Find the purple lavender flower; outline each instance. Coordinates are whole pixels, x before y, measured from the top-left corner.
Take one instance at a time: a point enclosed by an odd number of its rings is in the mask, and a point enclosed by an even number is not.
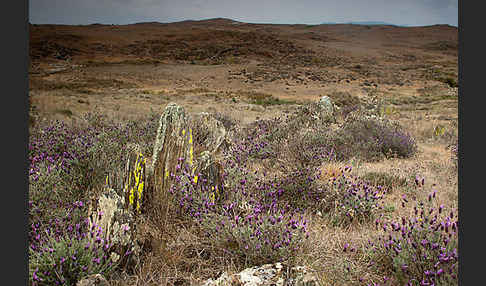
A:
[[[425,239],[421,240],[421,245],[425,247],[425,246],[429,244],[429,241]]]
[[[343,248],[343,252],[346,252],[349,247],[349,243],[346,243]]]

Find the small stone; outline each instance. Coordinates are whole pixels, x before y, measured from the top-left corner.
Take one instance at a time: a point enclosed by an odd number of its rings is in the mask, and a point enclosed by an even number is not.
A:
[[[312,272],[309,268],[302,266],[292,267],[289,272],[289,277],[287,277],[287,271],[283,271],[284,266],[280,263],[275,264],[265,264],[265,265],[248,268],[237,274],[229,275],[225,272],[216,280],[209,279],[201,286],[228,286],[232,285],[251,286],[261,286],[272,285],[279,286],[288,285],[305,286],[318,285],[316,276],[312,274]]]
[[[103,239],[108,240],[113,244],[113,249],[119,253],[113,252],[109,255],[116,260],[127,251],[131,251],[137,257],[140,253],[140,248],[134,236],[133,230],[135,226],[135,220],[133,214],[133,212],[126,209],[124,199],[116,193],[114,189],[108,188],[107,187],[97,200],[97,209],[88,211],[91,213],[89,223],[89,227],[98,226],[103,230]],[[90,209],[92,209],[92,205],[90,205]]]
[[[336,120],[334,116],[334,105],[331,100],[328,96],[325,96],[321,97],[318,103],[320,110],[320,119],[325,122],[335,122]]]
[[[254,111],[260,112],[264,112],[265,111],[265,107],[261,105],[250,104],[249,106],[249,110]]]
[[[110,286],[109,282],[100,274],[92,274],[94,275],[90,275],[80,280],[76,283],[76,286]]]

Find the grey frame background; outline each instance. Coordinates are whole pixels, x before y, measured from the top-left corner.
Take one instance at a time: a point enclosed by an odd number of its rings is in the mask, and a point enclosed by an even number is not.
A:
[[[468,2],[459,1],[458,9],[459,15],[459,63],[458,67],[459,77],[459,162],[458,166],[459,206],[459,219],[460,223],[459,230],[459,276],[461,285],[473,285],[486,279],[481,279],[482,263],[476,263],[476,259],[481,258],[477,250],[481,244],[481,237],[478,232],[480,229],[476,228],[476,236],[474,232],[474,226],[480,226],[474,221],[479,219],[477,211],[481,212],[483,199],[478,197],[484,194],[475,191],[477,185],[481,186],[481,169],[475,167],[483,162],[481,162],[480,150],[473,150],[481,148],[481,140],[474,140],[471,136],[469,141],[465,141],[465,133],[467,129],[474,130],[478,123],[477,116],[482,113],[480,104],[474,104],[479,98],[477,93],[481,90],[479,86],[474,86],[481,82],[480,74],[476,71],[481,69],[481,61],[477,59],[482,45],[472,44],[464,45],[469,34],[469,44],[480,27],[474,19],[480,19],[479,12],[481,8],[470,5],[477,2],[468,1]],[[470,231],[468,236],[465,232],[466,228]],[[466,157],[466,149],[470,156]]]
[[[8,156],[2,161],[4,182],[8,182],[3,189],[2,219],[3,225],[2,246],[7,250],[3,257],[7,263],[3,270],[2,285],[28,285],[28,166],[27,157],[28,135],[28,98],[29,86],[28,77],[29,55],[29,33],[28,0],[16,0],[4,5],[1,22],[3,40],[1,45],[3,76],[2,84],[3,106],[2,118],[5,146],[3,150]],[[481,178],[485,176],[481,163],[485,164],[482,156],[478,156],[484,149],[482,138],[482,115],[485,111],[479,100],[483,97],[484,87],[479,85],[483,80],[484,61],[480,59],[485,47],[475,39],[482,39],[484,34],[484,25],[480,20],[484,10],[479,7],[480,1],[459,1],[459,165],[459,215],[460,219],[459,236],[459,248],[460,262],[459,267],[460,285],[482,285],[483,262],[476,263],[476,258],[483,258],[478,250],[482,250],[481,222],[483,207],[483,182]],[[471,130],[475,136],[465,140],[465,130]],[[15,283],[4,283],[12,279]],[[469,234],[464,233],[467,227]],[[478,3],[476,7],[471,4]]]
[[[4,187],[2,189],[3,197],[1,210],[2,226],[2,246],[5,251],[2,256],[6,266],[2,268],[4,275],[1,284],[8,285],[27,285],[28,277],[28,166],[27,158],[28,126],[28,79],[29,51],[28,42],[29,38],[28,27],[28,0],[8,1],[3,6],[0,26],[2,30],[1,52],[2,58],[2,101],[3,112],[1,112],[3,127],[2,143],[5,156],[2,163]]]

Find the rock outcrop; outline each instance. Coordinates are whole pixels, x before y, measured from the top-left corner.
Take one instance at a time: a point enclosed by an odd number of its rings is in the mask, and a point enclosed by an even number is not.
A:
[[[282,263],[277,263],[273,264],[266,264],[259,267],[253,267],[246,269],[239,273],[231,275],[229,275],[225,272],[217,280],[210,279],[200,286],[232,286],[236,285],[241,286],[268,286],[272,285],[279,286],[310,286],[319,285],[316,277],[311,270],[304,266],[292,267],[288,272]]]
[[[135,238],[135,218],[132,211],[127,210],[124,198],[118,194],[114,189],[109,188],[105,188],[104,192],[101,194],[96,202],[96,209],[93,210],[93,206],[91,206],[89,225],[90,229],[96,229],[101,228],[102,232],[102,239],[106,241],[110,241],[112,245],[112,250],[111,257],[113,262],[117,263],[119,259],[123,258],[127,252],[133,253],[132,257],[137,258],[141,251],[139,246]]]
[[[100,274],[92,274],[94,275],[90,275],[80,280],[76,283],[76,286],[110,286],[109,282]]]
[[[325,96],[321,97],[318,103],[319,109],[320,107],[320,112],[319,116],[321,121],[326,122],[330,122],[334,123],[336,122],[335,115],[335,107],[331,100],[329,96]]]
[[[216,154],[220,150],[223,145],[227,144],[227,133],[226,129],[221,121],[220,121],[210,114],[206,112],[202,112],[195,115],[193,121],[193,125],[195,129],[193,133],[199,133],[196,135],[199,135],[195,142],[199,143],[204,150],[209,152],[212,154]]]
[[[223,168],[221,164],[216,160],[213,154],[208,151],[203,151],[198,158],[196,166],[196,172],[200,177],[204,182],[205,180],[204,186],[208,188],[208,190],[211,194],[212,202],[220,201],[223,196],[224,189],[223,180]]]
[[[181,164],[187,164],[194,173],[194,154],[193,131],[190,125],[190,118],[186,116],[184,108],[174,103],[169,103],[160,118],[152,158],[152,163],[148,169],[147,176],[148,186],[147,191],[149,192],[146,197],[147,202],[156,213],[160,220],[165,222],[170,210],[170,205],[169,190],[175,179],[176,169],[180,168]]]

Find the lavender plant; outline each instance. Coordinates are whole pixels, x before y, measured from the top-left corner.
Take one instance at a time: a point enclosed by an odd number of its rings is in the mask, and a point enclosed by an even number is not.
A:
[[[29,285],[75,285],[79,279],[87,275],[99,273],[108,276],[115,270],[121,260],[119,256],[112,251],[112,242],[102,239],[103,235],[101,228],[95,228],[89,229],[89,220],[84,217],[84,204],[81,200],[67,207],[65,217],[59,217],[50,220],[48,227],[41,227],[39,222],[32,222],[29,234]]]
[[[150,150],[156,133],[156,123],[153,116],[145,121],[141,120],[128,122],[124,124],[113,122],[98,114],[87,114],[81,123],[75,127],[67,125],[60,121],[48,122],[33,129],[29,141],[29,159],[30,163],[29,178],[29,193],[30,199],[40,204],[60,199],[71,202],[87,198],[90,190],[104,183],[107,173],[116,173],[123,169],[123,165],[126,160],[128,144],[135,142],[141,146],[143,151]]]
[[[278,134],[279,129],[281,126],[280,118],[276,118],[269,120],[258,120],[250,124],[241,130],[240,134],[237,138],[235,146],[239,150],[232,150],[238,152],[241,158],[245,160],[249,157],[252,158],[261,159],[276,158],[280,151],[280,143],[282,138],[282,134]]]
[[[29,268],[33,285],[71,285],[82,275],[95,272],[109,273],[117,266],[110,258],[111,247],[108,242],[96,241],[95,233],[87,229],[86,223],[81,217],[87,217],[87,210],[78,202],[87,200],[95,189],[103,184],[107,173],[114,173],[123,169],[128,144],[136,141],[145,150],[151,148],[155,136],[157,123],[153,116],[145,121],[139,120],[117,123],[97,114],[88,114],[75,126],[70,126],[60,121],[51,121],[38,124],[31,129],[29,144],[29,222],[31,226],[30,237]],[[80,204],[78,208],[72,209],[72,204]]]
[[[201,220],[201,225],[207,230],[208,234],[215,239],[215,243],[221,247],[227,252],[243,261],[245,265],[257,265],[291,259],[300,248],[305,238],[308,237],[307,228],[307,220],[297,214],[289,213],[285,213],[283,210],[271,209],[265,211],[261,208],[257,206],[249,206],[247,215],[233,215],[239,212],[238,208],[242,206],[234,206],[230,204],[223,207],[223,214],[215,213],[211,213]]]
[[[32,131],[29,146],[29,159],[30,163],[29,178],[29,197],[40,209],[49,210],[51,204],[62,200],[72,202],[78,200],[83,199],[84,191],[91,186],[90,177],[90,170],[88,169],[81,173],[76,171],[89,160],[89,150],[95,143],[95,139],[92,135],[92,130],[87,129],[81,130],[70,128],[62,122],[56,121],[44,126],[39,126]]]
[[[406,158],[411,156],[416,153],[417,149],[416,143],[413,137],[407,133],[397,124],[382,118],[370,116],[356,115],[348,117],[341,128],[334,134],[333,146],[341,159],[348,158],[353,154],[357,154],[361,157],[369,161],[378,160],[384,157],[389,157],[394,156],[402,158]]]
[[[385,271],[389,272],[397,282],[403,285],[458,285],[458,252],[457,248],[458,220],[454,210],[447,211],[444,205],[437,206],[436,197],[436,190],[429,194],[427,202],[417,202],[410,216],[396,220],[377,221],[376,225],[381,227],[382,233],[375,245],[371,241],[367,248],[374,254],[372,262],[376,266],[382,265]],[[404,204],[409,203],[405,195],[402,199]]]
[[[381,205],[383,197],[387,191],[384,187],[370,185],[365,181],[351,175],[352,166],[347,166],[342,168],[340,176],[332,179],[331,186],[325,198],[327,205],[327,210],[331,214],[334,225],[347,225],[355,221],[360,223],[372,220],[383,206]]]
[[[287,172],[280,176],[276,176],[272,178],[262,178],[257,181],[252,192],[258,194],[261,203],[268,208],[275,206],[283,208],[288,208],[294,211],[303,211],[312,208],[318,208],[326,194],[326,189],[318,184],[319,173],[316,168],[295,168]]]
[[[295,166],[302,169],[311,168],[315,168],[319,166],[324,162],[330,162],[337,159],[335,150],[331,144],[330,132],[327,130],[314,130],[311,132],[307,132],[287,141],[287,143],[282,148],[282,156],[281,160],[286,162],[286,166]]]
[[[208,236],[213,238],[214,244],[241,261],[246,265],[251,265],[288,259],[294,255],[307,234],[307,222],[301,214],[288,205],[279,204],[279,195],[266,185],[262,183],[262,179],[249,172],[244,166],[230,160],[226,169],[224,189],[218,189],[201,174],[192,175],[189,166],[177,165],[176,184],[171,187],[170,191],[176,211],[180,218],[198,223]]]

